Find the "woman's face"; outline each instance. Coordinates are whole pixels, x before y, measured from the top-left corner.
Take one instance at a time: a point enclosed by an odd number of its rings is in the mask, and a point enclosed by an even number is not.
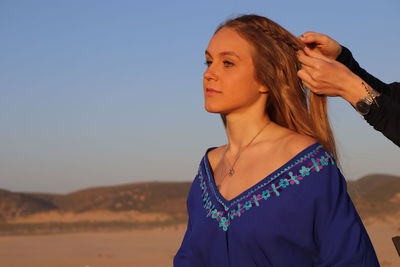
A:
[[[252,51],[253,47],[235,31],[229,28],[225,27],[217,32],[211,39],[205,53],[207,68],[204,73],[203,83],[205,102],[205,108],[208,112],[228,114],[235,111],[244,111],[262,97],[266,95],[259,92],[267,92],[266,88],[258,83],[255,79],[252,57]]]

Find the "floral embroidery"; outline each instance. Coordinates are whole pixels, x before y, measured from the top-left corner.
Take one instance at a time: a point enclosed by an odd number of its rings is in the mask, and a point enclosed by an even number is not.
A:
[[[284,189],[292,185],[298,185],[305,177],[310,175],[313,172],[319,172],[326,166],[330,164],[334,165],[335,163],[331,154],[325,151],[321,154],[319,151],[323,145],[319,145],[312,151],[282,170],[266,181],[260,184],[241,197],[233,201],[229,201],[228,205],[223,202],[218,196],[212,183],[210,174],[206,166],[206,171],[208,175],[208,184],[211,189],[213,194],[218,201],[224,208],[224,210],[218,210],[216,206],[212,202],[209,194],[207,191],[207,181],[201,168],[199,168],[198,176],[202,193],[203,203],[204,203],[203,207],[208,211],[206,216],[216,220],[219,226],[225,231],[227,231],[231,221],[236,217],[239,217],[248,210],[254,207],[260,206],[261,203],[273,196],[279,197]],[[275,181],[279,177],[283,177],[285,177]],[[241,201],[247,199],[249,200],[243,202]]]

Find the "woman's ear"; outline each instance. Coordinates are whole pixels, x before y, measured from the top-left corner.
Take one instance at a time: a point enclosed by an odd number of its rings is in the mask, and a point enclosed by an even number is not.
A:
[[[269,90],[268,88],[264,86],[260,86],[259,89],[259,93],[262,94],[266,94],[270,91]]]

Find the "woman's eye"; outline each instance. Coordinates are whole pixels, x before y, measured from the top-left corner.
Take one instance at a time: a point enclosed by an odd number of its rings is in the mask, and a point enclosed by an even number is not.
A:
[[[228,67],[232,67],[234,64],[232,62],[228,61],[223,61],[224,65]],[[207,60],[203,63],[207,66],[210,66],[212,63],[212,61],[208,60]]]
[[[228,61],[224,61],[224,64],[229,67],[233,66],[234,64],[232,62]]]

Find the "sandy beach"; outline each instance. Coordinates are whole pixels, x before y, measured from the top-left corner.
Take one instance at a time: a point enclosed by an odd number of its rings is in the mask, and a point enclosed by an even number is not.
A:
[[[18,236],[0,237],[0,258],[2,267],[48,267],[52,266],[63,267],[69,267],[73,266],[84,267],[120,267],[131,266],[140,267],[163,266],[172,266],[172,259],[179,245],[185,229],[185,225],[181,225],[164,229],[140,230],[135,230],[119,232],[103,232],[62,234],[31,236]]]
[[[118,232],[99,232],[22,236],[6,236],[0,237],[0,252],[1,266],[8,267],[20,267],[24,266],[41,267],[55,266],[60,267],[69,267],[73,266],[84,267],[125,267],[130,266],[141,267],[172,266],[172,260],[181,242],[186,226],[182,224],[175,227],[167,227],[148,230],[134,230]],[[391,237],[400,234],[400,225],[398,219],[390,218],[384,221],[371,218],[364,222],[376,250],[381,266],[393,267],[400,266],[400,259],[393,245]]]

